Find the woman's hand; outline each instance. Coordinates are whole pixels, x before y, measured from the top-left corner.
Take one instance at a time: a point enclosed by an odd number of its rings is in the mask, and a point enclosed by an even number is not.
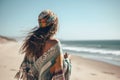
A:
[[[69,58],[69,54],[67,52],[64,54],[64,58]]]
[[[67,51],[64,55],[65,60],[67,58],[71,59],[70,58],[70,54],[67,53]]]
[[[71,64],[71,61],[70,54],[67,53],[67,51],[64,55],[65,60],[67,58],[68,58]]]

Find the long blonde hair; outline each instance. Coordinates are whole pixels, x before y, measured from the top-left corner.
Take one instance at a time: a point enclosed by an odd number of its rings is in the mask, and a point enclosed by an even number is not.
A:
[[[28,57],[29,55],[33,56],[37,56],[38,57],[42,55],[43,53],[43,49],[46,41],[55,34],[58,28],[58,20],[57,15],[54,21],[56,22],[51,22],[53,23],[43,28],[41,27],[37,27],[33,28],[31,32],[28,33],[28,35],[24,41],[24,42],[21,48],[22,53],[25,53]]]

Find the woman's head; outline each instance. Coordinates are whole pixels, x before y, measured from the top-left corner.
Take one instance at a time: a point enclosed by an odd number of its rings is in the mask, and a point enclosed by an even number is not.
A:
[[[51,27],[51,29],[50,30],[55,33],[57,31],[58,25],[58,19],[56,15],[50,10],[45,10],[43,11],[39,14],[38,19],[39,26],[40,28],[44,28]]]
[[[50,10],[46,10],[42,11],[39,15],[38,18],[39,27],[33,29],[33,31],[29,33],[29,34],[26,38],[24,43],[21,49],[22,51],[22,53],[26,53],[28,55],[38,55],[38,53],[42,54],[43,52],[43,48],[45,44],[46,41],[56,33],[58,26],[58,19],[56,15]]]
[[[38,17],[39,26],[41,27],[45,27],[50,25],[51,24],[57,24],[58,20],[57,22],[57,16],[50,10],[45,10],[41,12]],[[41,25],[41,23],[47,23],[45,25]]]

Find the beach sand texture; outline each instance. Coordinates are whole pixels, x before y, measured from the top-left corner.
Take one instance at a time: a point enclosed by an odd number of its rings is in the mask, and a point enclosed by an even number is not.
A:
[[[120,67],[118,66],[113,65],[106,63],[102,62],[89,59],[86,59],[79,56],[73,55],[71,55],[72,69],[71,80],[120,80]],[[5,43],[0,43],[0,80],[17,80],[13,78],[15,77],[14,76],[18,70],[21,63],[23,59],[23,57],[24,55],[19,54],[19,50],[21,45],[21,43],[15,42],[7,42]]]

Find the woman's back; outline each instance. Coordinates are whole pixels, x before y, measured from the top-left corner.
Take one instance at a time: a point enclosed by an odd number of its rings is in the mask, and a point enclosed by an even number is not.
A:
[[[43,49],[43,53],[47,52],[48,50],[56,44],[58,43],[58,40],[54,39],[50,39],[46,41],[45,44],[44,48]]]

